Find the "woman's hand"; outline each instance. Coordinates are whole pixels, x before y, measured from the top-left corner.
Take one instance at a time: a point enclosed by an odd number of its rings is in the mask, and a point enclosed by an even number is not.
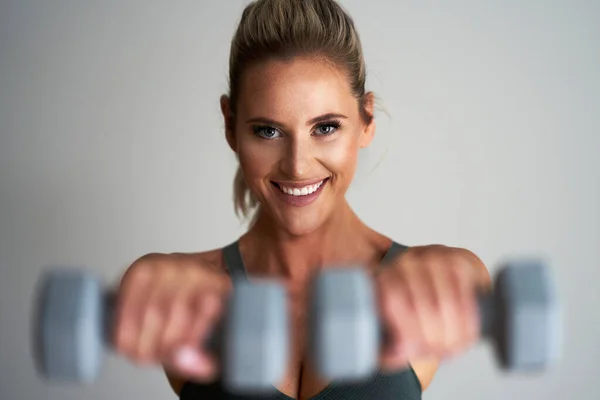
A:
[[[381,365],[386,370],[396,370],[408,366],[410,360],[420,359],[437,360],[452,356],[465,350],[477,340],[479,333],[479,322],[476,295],[478,290],[484,290],[489,287],[490,278],[486,268],[479,258],[467,250],[437,245],[409,248],[394,264],[382,269],[377,278],[379,301],[379,308],[386,331],[386,342],[381,355]]]
[[[214,379],[217,370],[216,359],[200,345],[208,336],[222,314],[223,302],[231,287],[229,276],[197,255],[191,254],[149,254],[135,261],[124,274],[118,291],[113,341],[118,352],[140,365],[161,365],[178,376],[195,379],[201,381]]]

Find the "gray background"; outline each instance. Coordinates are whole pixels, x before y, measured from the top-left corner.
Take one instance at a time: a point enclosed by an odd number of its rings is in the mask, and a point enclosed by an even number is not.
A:
[[[380,112],[376,141],[361,156],[361,166],[348,198],[359,214],[373,227],[406,244],[441,243],[469,248],[482,257],[492,271],[507,256],[543,255],[554,269],[565,308],[565,348],[562,363],[547,373],[522,376],[498,372],[488,347],[482,344],[442,366],[424,398],[501,399],[597,398],[600,355],[599,279],[600,205],[600,118],[600,1],[466,1],[440,2],[342,1],[354,17],[362,36],[368,67],[368,88],[377,92],[388,115]],[[146,252],[197,251],[225,245],[245,230],[233,214],[231,182],[237,164],[224,139],[217,98],[226,90],[228,44],[246,1],[52,1],[14,1],[2,1],[0,8],[0,393],[1,400],[34,399],[174,398],[160,369],[140,369],[111,355],[97,384],[85,387],[66,387],[44,384],[34,373],[29,344],[32,290],[42,266],[50,264],[84,265],[114,283],[130,262]]]

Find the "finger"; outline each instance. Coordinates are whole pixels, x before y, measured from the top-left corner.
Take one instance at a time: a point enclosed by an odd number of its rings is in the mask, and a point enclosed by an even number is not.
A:
[[[156,361],[159,357],[160,339],[161,339],[172,301],[173,294],[171,289],[162,286],[155,289],[150,295],[146,304],[138,343],[137,356],[139,362],[144,363],[150,363]]]
[[[455,283],[457,291],[457,304],[460,308],[461,320],[463,343],[464,346],[474,342],[479,337],[480,325],[476,292],[476,283],[473,278],[473,275],[464,269],[454,265],[450,270],[450,275]]]
[[[385,370],[393,370],[402,368],[407,366],[411,357],[420,351],[419,339],[421,335],[418,322],[405,283],[400,279],[395,279],[387,275],[383,275],[378,278],[378,307],[384,331],[385,340],[380,353],[380,363]]]
[[[177,349],[185,346],[187,337],[193,323],[194,313],[194,307],[192,303],[194,286],[188,285],[183,287],[175,293],[165,324],[162,335],[160,346],[160,351],[161,357],[165,362],[169,362]]]
[[[187,375],[204,380],[211,379],[216,375],[218,368],[216,357],[206,348],[206,343],[216,327],[216,323],[221,314],[222,307],[220,295],[213,292],[204,292],[195,295],[192,299],[193,319],[187,336],[184,342],[184,347],[176,351],[174,362],[177,368]]]
[[[193,315],[192,326],[187,337],[188,343],[192,344],[200,345],[203,340],[208,339],[209,334],[212,334],[218,320],[221,315],[223,307],[223,299],[219,294],[211,291],[205,291],[204,293],[196,294],[191,298]]]
[[[426,269],[433,289],[439,323],[437,326],[439,342],[434,344],[440,353],[431,355],[448,356],[460,350],[463,341],[464,323],[464,318],[460,302],[458,283],[455,278],[453,272],[454,265],[441,265],[431,267]],[[433,336],[432,333],[427,336]]]
[[[143,267],[133,270],[128,277],[124,279],[116,299],[115,311],[114,345],[117,350],[128,356],[134,356],[137,351],[138,338],[142,327],[144,308],[150,293],[150,289],[153,284],[153,275],[149,268]]]
[[[425,265],[418,265],[406,269],[406,285],[420,330],[421,336],[419,341],[421,345],[419,356],[424,357],[435,355],[442,346],[442,339],[440,317],[438,311],[438,303],[437,294],[434,289],[432,281]],[[431,267],[435,268],[435,264]]]
[[[166,320],[161,343],[161,354],[163,358],[168,358],[172,356],[177,348],[185,346],[187,342],[195,340],[194,322],[198,315],[201,305],[200,301],[203,293],[214,293],[221,297],[225,297],[224,293],[231,289],[229,277],[215,276],[209,271],[206,276],[200,281],[191,277],[187,282],[185,286],[177,288],[176,293]]]

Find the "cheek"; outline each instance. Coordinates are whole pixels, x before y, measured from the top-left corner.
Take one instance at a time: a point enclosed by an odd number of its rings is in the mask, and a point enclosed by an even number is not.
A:
[[[342,137],[335,141],[327,150],[324,154],[323,161],[327,168],[344,181],[352,179],[355,171],[358,157],[358,144],[355,137],[349,135],[346,137]]]
[[[254,188],[271,172],[278,156],[266,146],[262,146],[258,143],[252,140],[243,139],[238,142],[238,156],[241,168],[248,185]]]

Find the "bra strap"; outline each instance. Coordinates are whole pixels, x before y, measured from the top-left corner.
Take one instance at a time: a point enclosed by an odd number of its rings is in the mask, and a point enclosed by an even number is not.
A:
[[[241,255],[238,244],[238,241],[236,241],[223,248],[223,255],[226,267],[233,279],[234,278],[247,279],[247,275],[246,271]]]
[[[381,264],[384,266],[389,264],[398,256],[407,250],[409,247],[393,241],[392,244],[384,256]]]

